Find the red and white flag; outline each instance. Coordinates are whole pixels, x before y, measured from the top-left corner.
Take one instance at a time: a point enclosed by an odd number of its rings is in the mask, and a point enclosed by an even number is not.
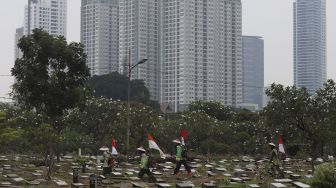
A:
[[[188,134],[186,130],[182,129],[180,133],[181,139],[181,145],[185,145],[185,144],[184,140],[187,138]]]
[[[152,149],[158,150],[159,152],[161,157],[164,158],[165,158],[165,154],[163,152],[159,147],[155,141],[154,140],[152,136],[148,133],[147,137],[148,135],[148,138],[149,148]]]
[[[279,151],[281,153],[285,153],[285,151],[283,141],[282,135],[279,135],[278,139]]]
[[[112,151],[111,149],[112,153],[111,151],[112,155],[118,155],[118,153],[116,149],[117,145],[116,146],[116,141],[113,137],[112,142]]]

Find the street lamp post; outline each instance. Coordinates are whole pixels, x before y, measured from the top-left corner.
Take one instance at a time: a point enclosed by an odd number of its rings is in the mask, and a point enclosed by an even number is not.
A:
[[[127,109],[127,137],[126,146],[127,160],[129,160],[130,142],[130,135],[131,119],[130,115],[131,116],[130,112],[131,112],[130,106],[131,88],[131,71],[136,67],[141,64],[145,63],[148,59],[143,59],[136,63],[135,65],[131,66],[131,51],[129,48],[129,53],[128,70],[128,86]]]

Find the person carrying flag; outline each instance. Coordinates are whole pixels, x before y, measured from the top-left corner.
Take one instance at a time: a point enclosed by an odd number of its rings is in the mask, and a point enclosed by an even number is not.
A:
[[[141,153],[140,170],[138,176],[141,179],[143,179],[144,174],[147,174],[150,179],[150,181],[154,182],[155,183],[156,183],[156,179],[153,175],[149,168],[150,164],[149,157],[146,153],[146,150],[144,148],[140,147],[136,149]]]
[[[176,145],[176,168],[174,170],[174,175],[179,175],[179,171],[182,164],[183,164],[188,173],[188,176],[191,177],[192,177],[191,168],[187,163],[187,149],[184,144],[183,146],[181,143],[182,142],[177,139],[173,141]]]
[[[279,152],[278,152],[274,143],[269,143],[268,145],[270,146],[271,150],[270,160],[272,173],[275,174],[276,174],[276,170],[280,175],[282,177],[284,177],[284,175],[281,169],[280,168],[281,162],[279,154]]]

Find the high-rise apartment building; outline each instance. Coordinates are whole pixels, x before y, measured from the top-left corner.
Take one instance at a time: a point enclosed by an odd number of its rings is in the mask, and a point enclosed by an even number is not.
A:
[[[15,60],[18,58],[21,58],[23,54],[22,55],[22,51],[17,47],[17,45],[21,37],[22,38],[24,35],[24,29],[25,28],[21,27],[16,29],[15,38],[14,56]]]
[[[22,53],[17,46],[19,39],[25,35],[30,34],[36,28],[40,28],[54,36],[66,36],[67,30],[67,0],[28,0],[28,5],[25,6],[24,11],[24,20],[23,27],[17,28],[15,35],[15,59],[22,57]]]
[[[257,36],[243,36],[243,104],[257,104],[259,109],[263,107],[263,102],[264,76],[264,42],[262,38]]]
[[[119,62],[120,72],[124,73],[127,72],[126,66],[129,60],[129,56],[131,56],[130,60],[132,65],[134,65],[142,59],[148,59],[147,62],[136,67],[132,71],[132,79],[138,79],[143,80],[150,93],[151,100],[159,101],[160,73],[161,73],[159,68],[160,64],[160,0],[119,0]]]
[[[118,60],[119,32],[118,9],[118,0],[82,0],[81,5],[81,43],[83,43],[85,48],[85,52],[87,55],[87,64],[90,70],[91,75],[102,75],[118,71]]]
[[[213,0],[209,1],[199,0],[161,0],[161,63],[161,102],[168,104],[176,111],[184,110],[188,104],[198,100],[207,101],[217,101],[229,106],[238,106],[242,101],[242,43],[241,0]]]
[[[28,0],[28,4],[25,8],[24,32],[25,35],[32,32],[33,29],[37,28],[41,28],[50,34],[56,36],[63,35],[61,36],[66,36],[67,28],[67,0]]]
[[[299,87],[306,87],[311,95],[318,89],[321,88],[326,80],[326,10],[326,0],[296,0],[294,3],[294,74],[294,84]]]

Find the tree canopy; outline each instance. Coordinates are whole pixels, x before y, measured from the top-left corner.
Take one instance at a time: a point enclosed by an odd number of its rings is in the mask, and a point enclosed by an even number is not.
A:
[[[61,36],[56,38],[40,29],[35,29],[31,35],[25,36],[20,39],[18,46],[23,53],[22,58],[16,60],[13,68],[12,69],[12,74],[15,78],[16,82],[13,86],[13,96],[21,106],[39,111],[43,111],[50,117],[61,116],[64,110],[75,107],[81,100],[84,94],[83,89],[89,76],[89,71],[86,65],[86,56],[84,53],[83,46],[78,43],[73,43],[67,44],[66,39]]]
[[[116,100],[126,101],[127,99],[128,80],[127,76],[122,75],[117,72],[114,72],[106,75],[94,76],[89,80],[89,84],[92,90],[92,94],[96,97],[104,97]],[[149,97],[150,97],[148,89],[145,86],[143,81],[139,80],[131,80],[131,94],[132,100],[139,102],[146,103],[149,101]]]

